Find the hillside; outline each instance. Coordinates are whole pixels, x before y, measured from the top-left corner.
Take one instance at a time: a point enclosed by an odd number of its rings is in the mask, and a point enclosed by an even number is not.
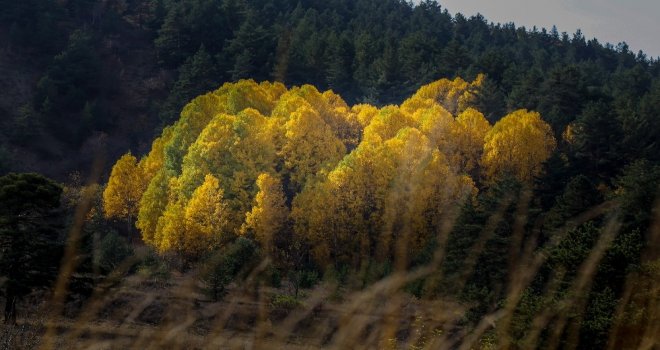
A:
[[[5,321],[0,329],[0,348],[268,348],[651,349],[660,346],[660,142],[660,61],[630,51],[624,42],[614,46],[552,30],[489,23],[484,17],[451,16],[435,0],[414,4],[398,0],[109,0],[0,0],[0,289]]]

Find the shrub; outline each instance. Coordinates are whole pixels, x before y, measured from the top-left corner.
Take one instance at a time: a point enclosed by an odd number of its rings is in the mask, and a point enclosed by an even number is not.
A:
[[[292,310],[303,304],[296,297],[291,295],[285,294],[274,294],[271,299],[271,307],[274,309],[279,309]]]
[[[258,254],[257,246],[253,241],[246,238],[240,237],[236,241],[220,250],[208,260],[206,266],[202,270],[200,278],[205,287],[205,291],[214,301],[218,301],[226,294],[228,285],[238,276],[251,270],[257,260]]]
[[[124,237],[119,236],[116,232],[110,232],[104,236],[100,243],[100,248],[98,260],[99,265],[103,273],[110,273],[115,270],[130,257],[133,256],[133,250]]]

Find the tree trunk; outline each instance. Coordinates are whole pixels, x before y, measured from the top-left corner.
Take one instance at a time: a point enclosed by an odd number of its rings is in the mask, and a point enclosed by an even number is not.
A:
[[[134,230],[135,226],[135,222],[134,222],[137,215],[132,212],[128,214],[127,223],[127,236],[130,244],[131,243],[132,244],[139,241],[138,236],[139,238],[139,232],[136,230]]]

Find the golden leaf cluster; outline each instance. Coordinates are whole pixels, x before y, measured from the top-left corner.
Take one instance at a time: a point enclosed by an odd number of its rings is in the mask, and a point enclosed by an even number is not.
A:
[[[303,244],[320,263],[331,260],[357,264],[365,256],[393,257],[397,248],[413,253],[420,251],[439,229],[447,209],[474,198],[477,192],[475,181],[485,183],[510,174],[526,182],[539,174],[541,165],[550,155],[556,145],[549,127],[537,113],[522,110],[513,112],[492,126],[479,111],[471,107],[484,78],[480,76],[473,82],[443,79],[425,86],[399,106],[391,105],[380,108],[365,104],[350,107],[333,91],[320,92],[310,85],[288,89],[283,84],[246,80],[226,84],[217,90],[196,98],[183,109],[180,119],[153,142],[151,151],[139,161],[128,153],[115,164],[104,194],[106,216],[135,217],[144,241],[160,250],[198,255],[239,235],[250,235],[270,250],[283,236]]]

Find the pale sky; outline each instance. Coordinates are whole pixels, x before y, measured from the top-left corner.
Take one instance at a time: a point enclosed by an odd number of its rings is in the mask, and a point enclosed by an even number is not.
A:
[[[596,37],[601,44],[612,43],[615,47],[617,43],[624,41],[628,44],[631,51],[636,54],[638,50],[642,50],[650,57],[660,57],[660,0],[439,0],[440,5],[454,15],[459,12],[468,17],[480,13],[485,17],[488,22],[501,23],[513,22],[518,26],[524,26],[530,30],[535,24],[539,29],[543,27],[549,29],[555,24],[560,32],[566,32],[572,35],[579,27],[587,40]]]

